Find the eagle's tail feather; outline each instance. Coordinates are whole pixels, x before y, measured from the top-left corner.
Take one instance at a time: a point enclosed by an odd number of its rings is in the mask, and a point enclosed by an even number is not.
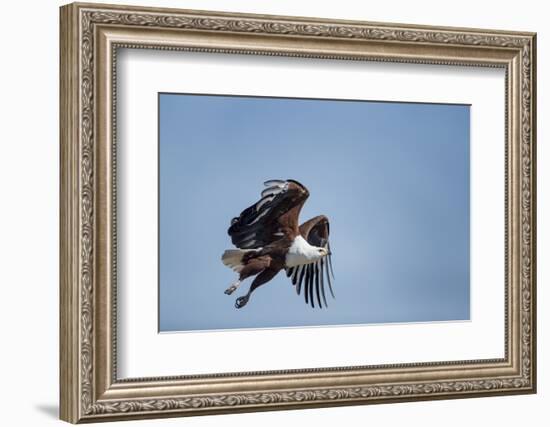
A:
[[[255,249],[229,249],[224,252],[221,259],[224,264],[238,273],[240,273],[243,267],[242,261],[245,254],[249,252],[255,252]]]

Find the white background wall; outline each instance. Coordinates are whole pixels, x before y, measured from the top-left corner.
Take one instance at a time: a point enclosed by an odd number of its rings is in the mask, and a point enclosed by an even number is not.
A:
[[[58,384],[58,98],[58,6],[63,4],[56,0],[5,2],[2,6],[1,38],[2,52],[0,87],[1,124],[0,129],[0,323],[1,327],[0,376],[1,425],[47,426],[57,424]],[[545,76],[550,75],[550,31],[543,3],[532,0],[486,2],[466,0],[458,2],[428,1],[406,1],[360,2],[356,0],[321,1],[289,0],[266,1],[222,0],[143,1],[133,0],[132,4],[303,16],[534,31],[538,31],[538,141],[538,217],[538,285],[539,319],[538,323],[539,391],[538,395],[483,398],[445,401],[259,413],[152,421],[129,422],[123,425],[167,425],[208,426],[238,423],[242,426],[304,425],[397,425],[402,422],[412,426],[517,425],[532,426],[547,425],[550,400],[550,378],[549,373],[550,337],[546,336],[550,320],[548,283],[550,270],[544,262],[550,255],[549,223],[543,219],[550,216],[550,151],[545,143],[549,130],[543,118],[550,115],[550,94]]]

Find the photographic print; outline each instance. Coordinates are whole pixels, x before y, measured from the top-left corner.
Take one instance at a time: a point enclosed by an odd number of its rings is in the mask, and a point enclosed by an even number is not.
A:
[[[420,322],[465,321],[470,320],[470,105],[457,104],[406,103],[359,100],[287,98],[205,94],[159,93],[159,332],[165,332]]]

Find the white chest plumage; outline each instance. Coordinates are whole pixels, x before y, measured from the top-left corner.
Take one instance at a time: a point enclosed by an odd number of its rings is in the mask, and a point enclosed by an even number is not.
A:
[[[309,264],[315,262],[319,257],[318,249],[311,245],[301,236],[297,236],[294,240],[287,253],[285,261],[286,267],[295,267],[301,265]]]

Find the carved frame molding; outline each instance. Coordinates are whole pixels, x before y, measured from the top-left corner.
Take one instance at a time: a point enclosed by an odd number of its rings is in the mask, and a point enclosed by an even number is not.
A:
[[[536,390],[535,289],[536,220],[535,149],[535,33],[525,33],[344,21],[86,4],[73,4],[61,7],[61,221],[60,346],[61,419],[77,422],[352,404],[478,396],[505,393],[532,393]],[[355,367],[166,378],[116,379],[116,154],[114,137],[116,126],[116,50],[121,47],[311,57],[320,58],[505,67],[507,72],[506,187],[506,357],[502,359],[368,367]],[[266,387],[265,378],[274,378]]]

